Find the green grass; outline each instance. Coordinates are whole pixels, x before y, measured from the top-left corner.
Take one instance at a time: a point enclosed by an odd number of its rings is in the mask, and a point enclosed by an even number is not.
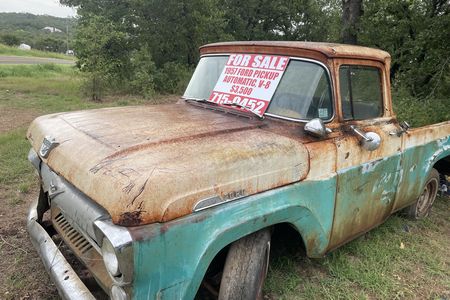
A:
[[[39,57],[48,58],[55,58],[71,60],[75,60],[74,56],[69,56],[64,54],[58,53],[50,52],[35,50],[23,50],[19,49],[16,47],[12,47],[2,44],[0,44],[0,55],[23,56]]]
[[[132,97],[128,96],[118,97],[110,97],[106,96],[106,101],[102,102],[91,102],[83,91],[85,79],[76,68],[72,66],[49,64],[41,65],[20,65],[10,66],[8,65],[0,66],[0,107],[6,107],[24,110],[34,110],[43,114],[56,112],[98,108],[112,106],[134,105],[139,104],[151,103],[158,99],[145,99],[141,97]]]
[[[28,182],[32,173],[32,169],[30,165],[26,160],[29,148],[29,143],[25,138],[25,129],[17,129],[0,135],[0,185],[10,185],[16,183]]]
[[[386,223],[331,253],[323,259],[309,259],[297,254],[298,249],[294,247],[274,251],[267,281],[266,290],[273,298],[278,299],[448,299],[450,295],[450,257],[448,253],[450,246],[449,236],[450,220],[449,199],[439,198],[430,217],[422,221],[413,221],[397,215],[391,216]]]
[[[73,66],[62,65],[52,64],[37,64],[35,65],[5,65],[0,67],[0,78],[4,78],[11,77],[12,80],[16,77],[32,77],[37,78],[40,80],[44,77],[54,77],[58,75],[72,75],[76,72]]]

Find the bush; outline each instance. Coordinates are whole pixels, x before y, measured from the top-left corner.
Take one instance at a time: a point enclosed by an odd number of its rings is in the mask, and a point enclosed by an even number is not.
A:
[[[183,93],[189,82],[190,77],[192,76],[193,70],[185,65],[183,64],[173,62],[169,62],[164,64],[163,68],[158,70],[155,76],[154,83],[155,81],[155,88],[159,93],[179,94]]]
[[[154,77],[155,71],[156,73],[156,68],[151,56],[150,52],[147,47],[142,47],[141,49],[131,54],[131,64],[132,72],[131,77],[129,81],[129,85],[131,89],[131,92],[142,94],[145,97],[150,97],[155,94]]]
[[[417,127],[445,121],[450,119],[450,105],[448,104],[449,100],[446,98],[442,98],[438,96],[438,98],[419,98],[411,96],[404,87],[398,87],[393,90],[392,94],[394,109],[397,114],[398,121],[407,121],[412,127]]]
[[[16,35],[7,33],[7,34],[2,35],[0,39],[1,42],[9,46],[18,46],[20,43],[20,39]]]

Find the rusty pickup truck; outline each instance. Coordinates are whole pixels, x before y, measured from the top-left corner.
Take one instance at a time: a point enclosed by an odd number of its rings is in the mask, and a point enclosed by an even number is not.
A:
[[[208,284],[208,289],[219,299],[261,299],[269,259],[272,228],[281,224],[292,226],[301,237],[308,256],[318,258],[384,222],[391,214],[401,211],[415,220],[427,216],[438,191],[440,175],[450,175],[450,121],[411,130],[407,124],[398,122],[392,107],[390,88],[390,54],[380,50],[348,45],[300,42],[230,42],[210,44],[200,48],[201,58],[183,97],[173,104],[149,106],[110,108],[55,114],[39,117],[33,121],[26,135],[31,144],[29,159],[39,173],[41,188],[39,197],[30,209],[27,226],[32,241],[61,296],[68,299],[88,299],[94,297],[60,250],[59,243],[64,243],[96,280],[106,295],[114,299],[194,299],[205,277],[213,271],[220,275],[216,285]]]

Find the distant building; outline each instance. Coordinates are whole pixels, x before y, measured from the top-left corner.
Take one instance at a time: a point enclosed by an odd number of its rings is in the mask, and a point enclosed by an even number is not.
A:
[[[19,45],[18,48],[22,50],[31,50],[31,46],[30,46],[26,44],[23,43]]]
[[[52,33],[60,33],[63,31],[55,27],[52,27],[48,26],[41,29],[47,31],[48,31]]]

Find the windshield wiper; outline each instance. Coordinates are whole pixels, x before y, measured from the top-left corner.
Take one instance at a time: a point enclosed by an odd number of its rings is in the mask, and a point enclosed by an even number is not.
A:
[[[223,103],[219,104],[217,103],[204,98],[182,98],[186,101],[198,102],[203,103],[207,103],[216,105],[231,106],[242,108],[249,112],[253,113],[255,115],[260,119],[264,119],[264,117],[259,115],[250,108],[244,105],[242,105],[238,103]]]
[[[253,113],[255,115],[260,119],[264,119],[264,116],[260,116],[259,114],[255,112],[250,108],[244,105],[237,103],[223,103],[220,105],[228,106],[232,106],[242,108],[249,112]]]
[[[187,98],[182,98],[186,101],[192,101],[204,103],[215,103],[204,98],[191,98],[185,97]]]

